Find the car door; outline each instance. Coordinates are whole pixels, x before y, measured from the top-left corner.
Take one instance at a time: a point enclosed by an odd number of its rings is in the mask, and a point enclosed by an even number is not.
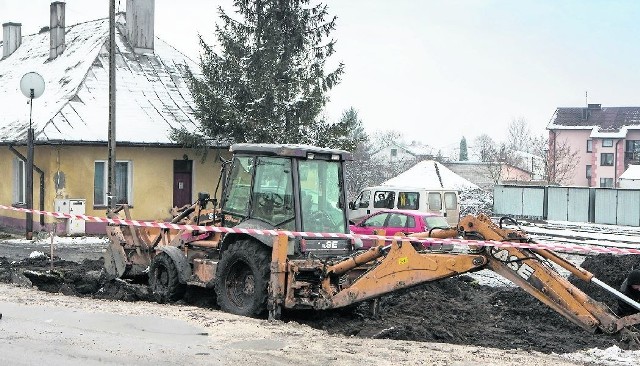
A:
[[[355,225],[351,225],[351,231],[355,234],[369,235],[373,235],[375,230],[385,229],[385,223],[389,215],[388,213],[383,212],[372,215],[361,222]],[[363,243],[363,248],[367,249],[373,246],[374,240],[372,239],[362,239]]]
[[[408,216],[404,214],[396,213],[390,213],[385,228],[387,236],[392,236],[399,232],[406,233],[407,231],[407,222]]]

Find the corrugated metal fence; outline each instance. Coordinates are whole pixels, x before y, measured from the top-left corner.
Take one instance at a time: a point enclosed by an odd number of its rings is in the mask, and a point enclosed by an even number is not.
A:
[[[589,222],[603,224],[609,224],[635,226],[640,226],[640,190],[578,187],[544,186],[523,186],[495,185],[494,190],[494,201],[493,210],[495,215],[505,215],[526,218],[578,222]]]

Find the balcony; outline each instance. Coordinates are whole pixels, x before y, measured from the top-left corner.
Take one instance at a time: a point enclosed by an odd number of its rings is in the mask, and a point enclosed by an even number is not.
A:
[[[625,162],[626,164],[633,163],[640,163],[640,152],[625,152]]]

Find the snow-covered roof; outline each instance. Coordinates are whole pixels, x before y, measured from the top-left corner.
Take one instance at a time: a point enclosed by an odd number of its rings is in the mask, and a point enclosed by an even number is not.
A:
[[[573,107],[567,108],[557,108],[556,112],[548,125],[546,129],[578,129],[582,130],[587,129],[594,129],[596,135],[591,136],[596,137],[614,138],[621,135],[617,134],[608,135],[605,133],[613,133],[620,132],[623,127],[638,129],[640,126],[640,107],[602,107],[599,105],[595,104],[588,107],[578,108]],[[599,133],[603,133],[603,136],[598,136]]]
[[[640,180],[640,165],[630,165],[624,173],[620,175],[620,179],[633,180]]]
[[[400,186],[431,189],[452,189],[456,190],[471,189],[479,189],[477,185],[458,175],[443,165],[433,160],[426,160],[418,163],[408,170],[382,183],[382,185],[389,186]]]
[[[102,143],[108,140],[109,101],[108,34],[108,19],[100,19],[66,27],[64,52],[53,60],[49,60],[50,35],[48,31],[22,37],[22,43],[14,53],[0,61],[0,99],[3,107],[0,113],[0,143],[25,141],[29,122],[29,108],[26,97],[19,91],[20,80],[26,72],[36,71],[45,79],[45,90],[42,96],[34,100],[32,120],[36,142]],[[154,44],[154,54],[135,54],[127,39],[123,16],[119,16],[116,31],[116,81],[117,91],[116,114],[116,136],[118,143],[163,144],[173,143],[169,137],[170,127],[184,127],[192,131],[197,127],[194,111],[194,103],[185,78],[187,66],[195,73],[199,71],[198,65],[156,36]]]

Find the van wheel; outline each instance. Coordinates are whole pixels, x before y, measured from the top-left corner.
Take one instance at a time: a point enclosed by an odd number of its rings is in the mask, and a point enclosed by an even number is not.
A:
[[[170,256],[165,253],[160,253],[153,258],[149,271],[149,279],[150,285],[157,302],[162,303],[169,301],[176,301],[182,298],[186,289],[186,285],[180,282],[178,270]]]
[[[215,283],[215,288],[218,304],[223,311],[239,315],[254,317],[263,317],[266,313],[270,272],[271,252],[270,248],[263,244],[252,240],[241,240],[230,245],[228,250],[223,253],[222,258],[218,264]]]

